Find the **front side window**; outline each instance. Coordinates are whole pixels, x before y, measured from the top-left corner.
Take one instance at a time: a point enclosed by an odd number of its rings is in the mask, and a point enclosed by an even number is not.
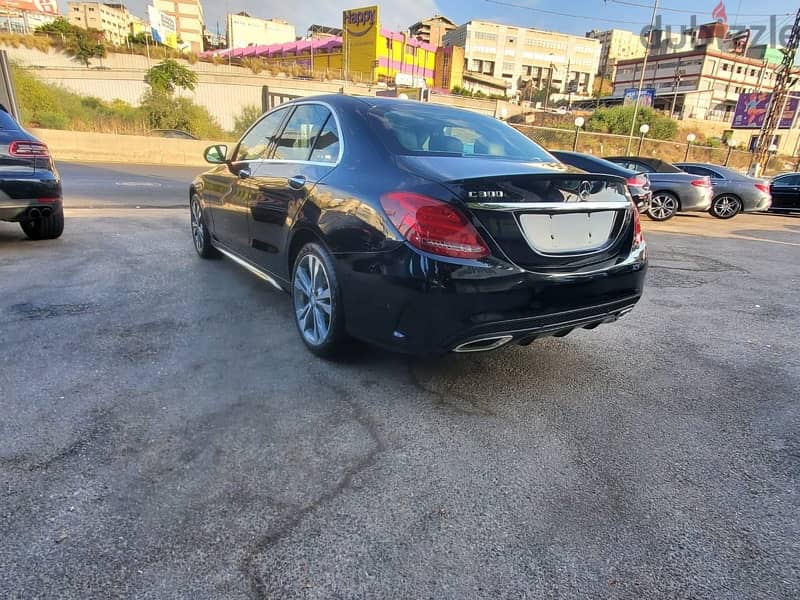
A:
[[[318,136],[331,114],[327,108],[318,104],[301,104],[296,109],[288,121],[277,143],[274,155],[275,160],[292,160],[303,161],[308,160]]]
[[[274,111],[263,117],[241,140],[236,153],[235,162],[258,160],[266,158],[266,155],[282,122],[287,114],[288,108],[283,108]]]

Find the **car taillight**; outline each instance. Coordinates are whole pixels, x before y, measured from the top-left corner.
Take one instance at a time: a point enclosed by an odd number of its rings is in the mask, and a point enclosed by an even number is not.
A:
[[[439,255],[458,258],[482,258],[490,255],[490,250],[475,228],[459,210],[444,202],[422,195],[410,192],[392,192],[382,196],[380,202],[387,216],[403,236],[414,246],[424,251]]]
[[[25,141],[12,141],[9,145],[9,155],[17,157],[40,158],[46,158],[50,156],[48,148],[45,144],[39,142]]]
[[[757,183],[753,185],[755,188],[763,193],[767,194],[771,194],[770,188],[769,185],[761,183]]]
[[[640,187],[647,188],[650,182],[644,175],[634,175],[633,177],[629,177],[624,181],[628,181],[628,185],[634,185]]]
[[[639,213],[638,208],[633,200],[631,200],[631,208],[633,215],[633,224],[634,228],[633,247],[634,249],[638,248],[644,244],[644,239],[642,230],[641,225],[641,221]]]
[[[703,178],[696,179],[691,182],[691,185],[698,187],[706,187],[711,188],[711,182],[709,177],[701,177]]]

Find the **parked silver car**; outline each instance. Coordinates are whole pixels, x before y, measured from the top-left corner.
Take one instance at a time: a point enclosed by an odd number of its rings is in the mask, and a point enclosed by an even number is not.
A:
[[[721,219],[729,219],[741,212],[755,212],[769,210],[771,202],[770,184],[760,179],[747,176],[729,168],[707,163],[691,163],[675,163],[675,166],[691,174],[710,177],[714,191],[711,207],[709,212],[714,216]]]
[[[701,212],[708,211],[711,205],[713,191],[710,177],[704,176],[699,177],[687,173],[661,160],[648,157],[624,156],[622,157],[606,157],[607,160],[639,173],[646,173],[650,179],[652,194],[650,207],[647,213],[650,218],[659,221],[663,221],[671,218],[678,212],[696,211]]]

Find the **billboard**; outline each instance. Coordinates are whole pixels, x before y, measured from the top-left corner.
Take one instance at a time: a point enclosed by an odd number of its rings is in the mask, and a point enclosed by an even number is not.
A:
[[[3,0],[1,7],[7,10],[17,10],[55,15],[59,15],[58,0]]]
[[[652,107],[656,92],[655,88],[642,88],[639,103],[640,107]],[[636,101],[638,89],[636,88],[626,88],[624,92],[623,105],[633,105]]]
[[[343,48],[347,71],[351,73],[358,73],[371,80],[375,68],[373,64],[377,56],[377,47],[380,31],[378,6],[370,6],[343,11]]]
[[[156,42],[174,49],[178,48],[178,40],[176,22],[174,18],[163,13],[151,5],[148,8],[148,13],[151,29],[152,38]]]
[[[741,93],[738,99],[733,118],[732,127],[739,129],[760,129],[763,125],[772,94],[768,93]],[[790,96],[786,105],[786,109],[781,117],[779,125],[779,129],[791,129],[794,117],[797,112],[800,101],[796,96]]]

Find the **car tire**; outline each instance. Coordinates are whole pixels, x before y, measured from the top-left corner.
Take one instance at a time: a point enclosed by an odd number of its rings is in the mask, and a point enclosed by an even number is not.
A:
[[[60,207],[49,215],[30,220],[20,222],[21,227],[26,236],[32,240],[47,240],[59,238],[62,234],[64,229],[64,217],[63,208]]]
[[[678,198],[673,193],[661,191],[653,194],[651,200],[647,213],[650,219],[657,221],[665,221],[672,218],[678,212],[679,206]]]
[[[731,194],[722,194],[713,199],[709,212],[715,217],[719,219],[729,219],[734,217],[742,211],[742,202],[740,198]]]
[[[296,326],[304,343],[311,352],[323,358],[332,358],[341,353],[348,340],[345,332],[343,312],[339,283],[331,256],[320,243],[308,243],[301,249],[295,260],[292,271],[292,300]]]
[[[212,245],[211,236],[205,221],[205,217],[198,194],[193,194],[190,201],[190,221],[194,247],[200,257],[208,259],[218,257],[219,253],[216,248]]]

